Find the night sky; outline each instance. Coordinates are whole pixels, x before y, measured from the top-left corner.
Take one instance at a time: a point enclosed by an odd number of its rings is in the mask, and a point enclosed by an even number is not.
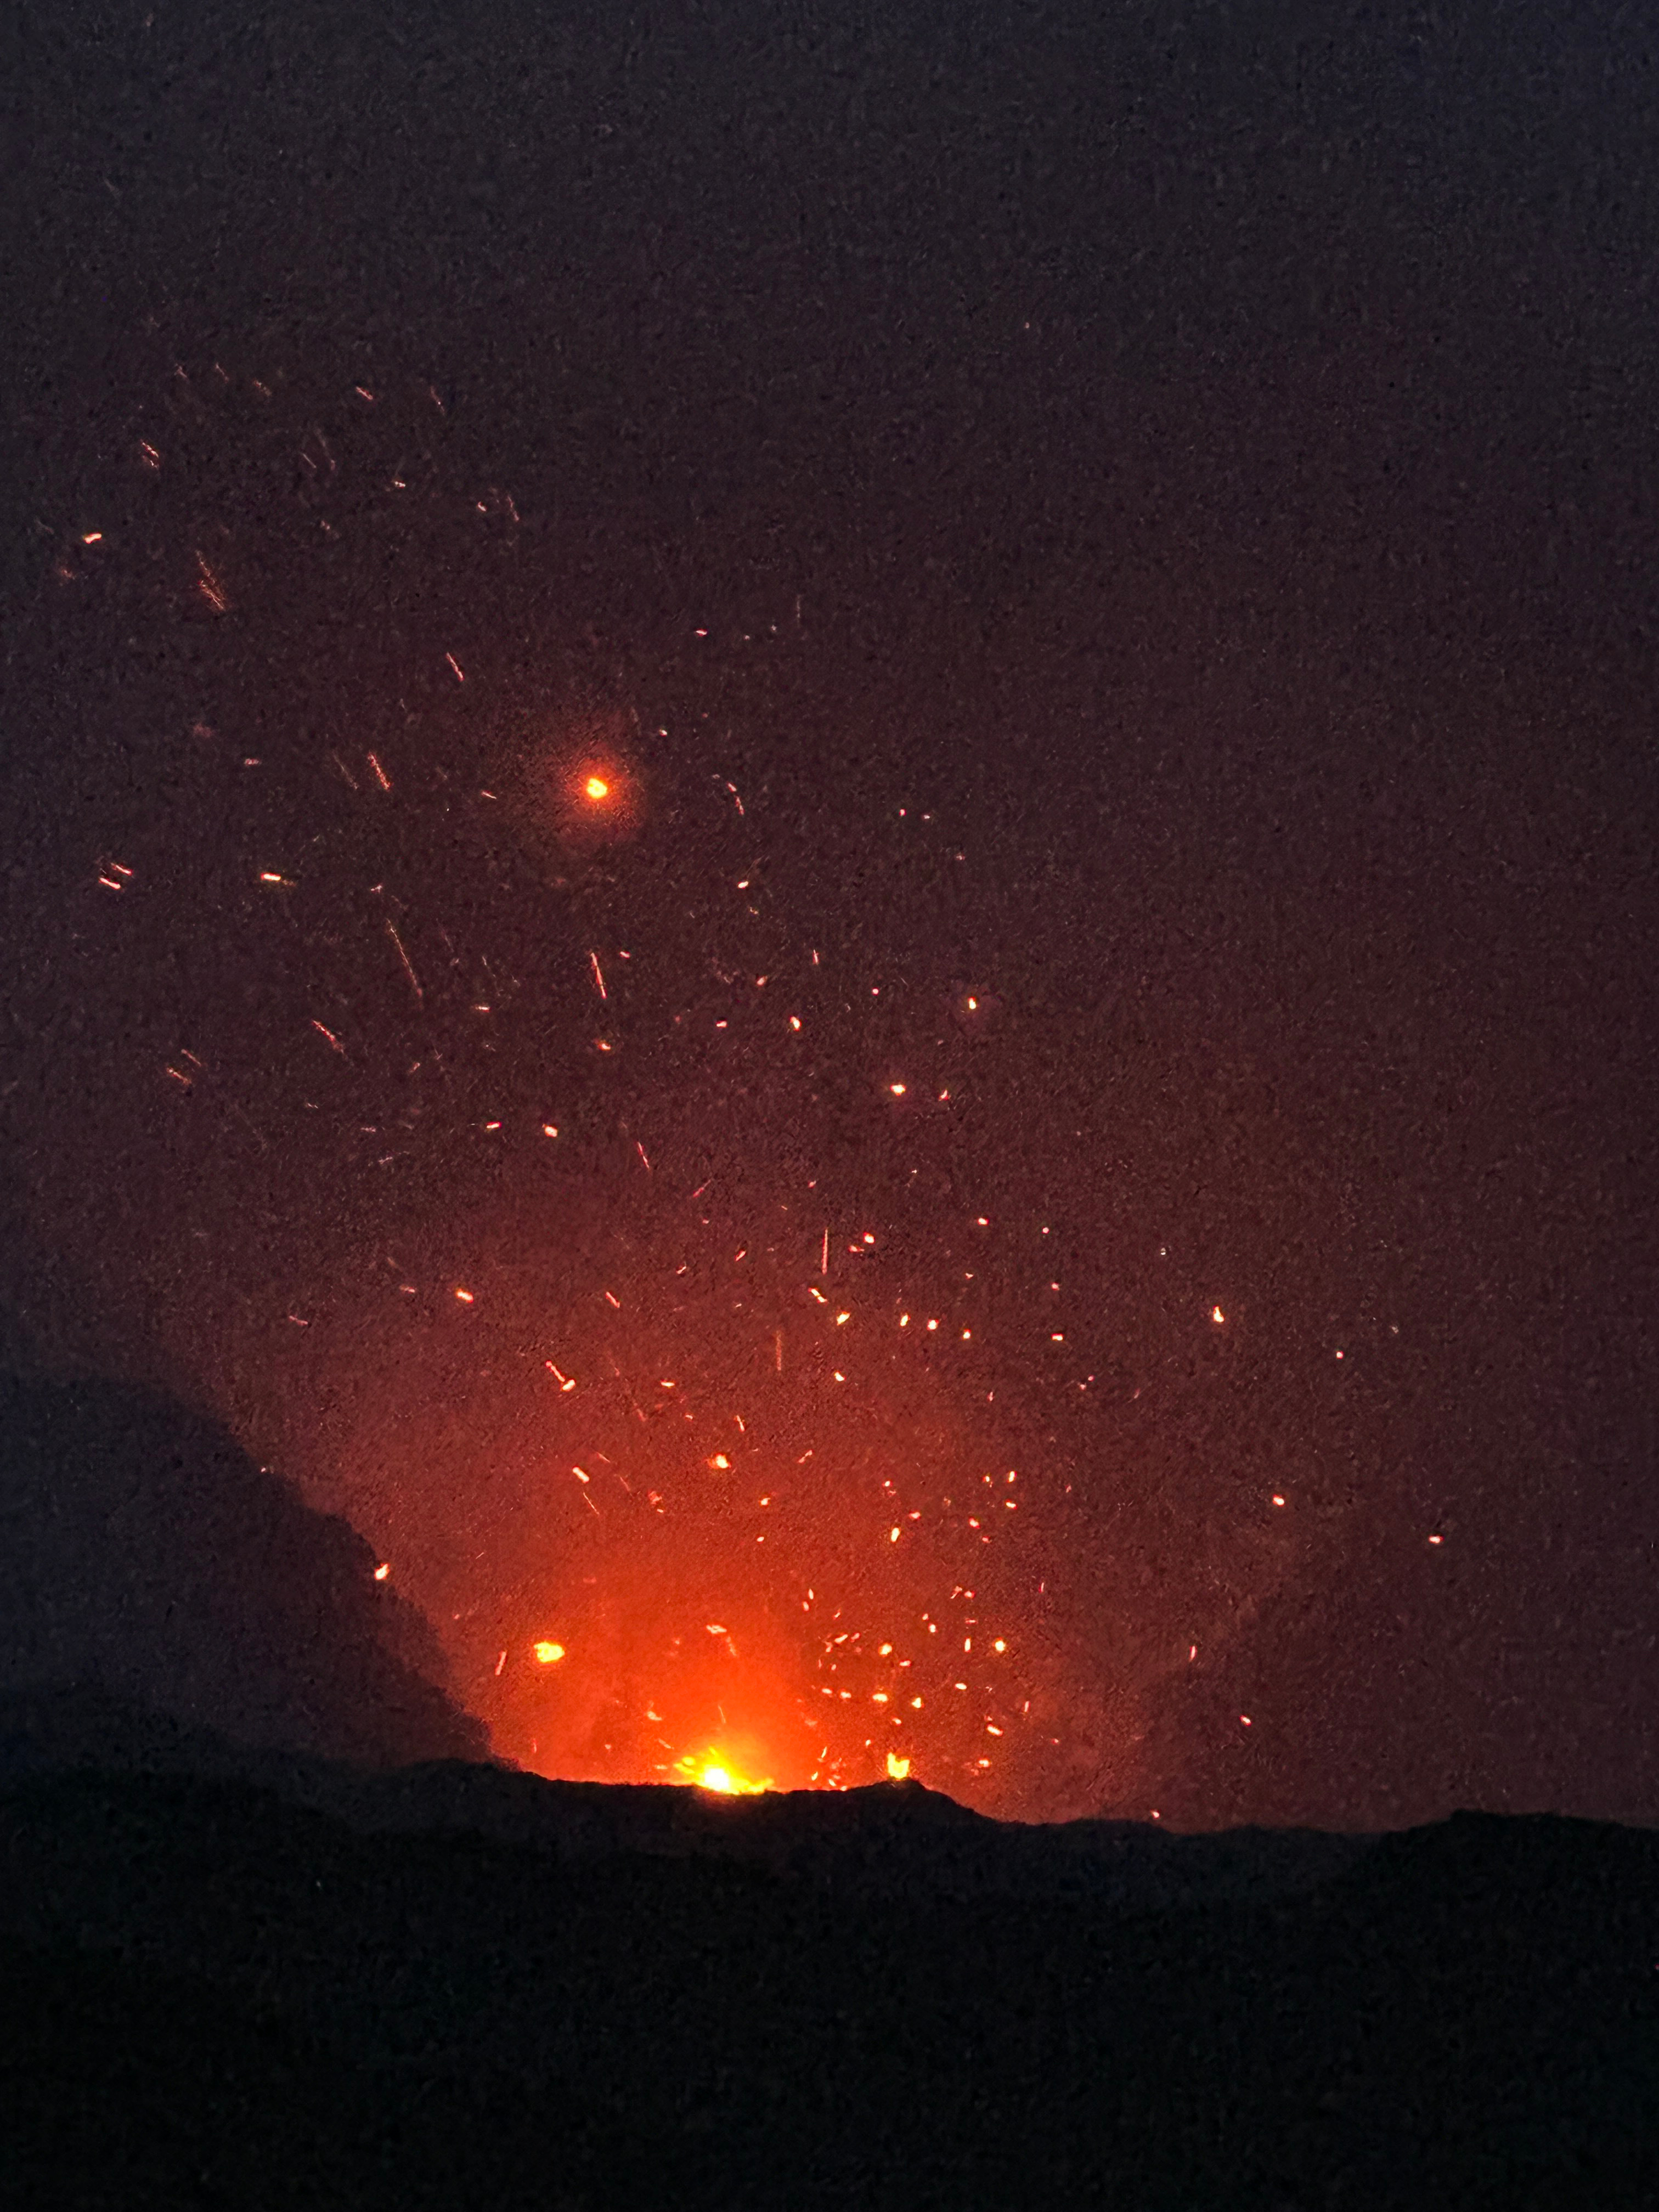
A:
[[[454,1696],[507,1755],[550,1775],[853,1784],[903,1771],[997,1814],[1395,1826],[1467,1806],[1659,1817],[1654,1085],[1659,46],[1644,14],[1595,1],[1464,9],[620,6],[257,11],[53,2],[8,32],[3,1115],[8,1327],[36,1362],[172,1391],[362,1536],[360,1573],[433,1624]]]

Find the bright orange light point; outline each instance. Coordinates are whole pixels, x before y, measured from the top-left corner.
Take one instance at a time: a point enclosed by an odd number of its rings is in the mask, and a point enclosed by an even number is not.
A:
[[[556,1662],[565,1656],[564,1647],[557,1642],[544,1639],[537,1641],[533,1647],[535,1656],[539,1662],[545,1665]]]
[[[702,1761],[689,1754],[677,1761],[677,1771],[682,1778],[702,1790],[722,1795],[761,1795],[773,1787],[770,1778],[755,1781],[738,1772],[717,1753],[712,1753]]]
[[[592,775],[586,779],[583,787],[585,794],[589,800],[597,803],[602,801],[609,796],[610,787],[606,780],[597,775]]]
[[[908,1779],[911,1763],[908,1758],[889,1752],[886,1755],[886,1769],[890,1780],[901,1781]]]

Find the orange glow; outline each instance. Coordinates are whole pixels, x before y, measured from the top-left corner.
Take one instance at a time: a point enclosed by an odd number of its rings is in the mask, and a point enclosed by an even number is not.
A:
[[[905,1328],[870,1255],[888,1244],[884,1224],[813,1194],[775,1240],[740,1212],[702,1238],[720,1286],[737,1278],[729,1328],[707,1333],[679,1267],[698,1249],[676,1243],[654,1266],[610,1251],[580,1299],[550,1301],[463,1264],[438,1282],[430,1371],[397,1374],[398,1416],[442,1454],[457,1487],[512,1486],[513,1547],[495,1617],[455,1623],[456,1669],[498,1753],[532,1773],[588,1783],[677,1785],[725,1801],[767,1791],[854,1789],[915,1779],[1001,1818],[1073,1813],[1079,1787],[1056,1746],[1058,1655],[1034,1628],[1023,1585],[1048,1570],[1038,1468],[1019,1471],[950,1395],[949,1361],[963,1316],[910,1310]],[[405,1529],[382,1534],[398,1584],[444,1622],[476,1598],[465,1564],[434,1574]],[[397,1461],[382,1412],[363,1421],[363,1449],[353,1455],[378,1480]],[[634,972],[608,935],[599,950],[611,996],[627,994]],[[504,1115],[489,1157],[518,1129],[526,1144],[561,1121]],[[522,1328],[532,1353],[507,1380],[495,1347]]]
[[[895,1781],[902,1781],[908,1778],[911,1762],[908,1758],[890,1752],[886,1755],[885,1765],[889,1778]]]
[[[625,844],[644,823],[647,795],[634,714],[616,707],[572,700],[557,708],[538,731],[528,732],[514,774],[526,819],[557,842],[564,861]]]
[[[583,847],[596,839],[607,843],[638,827],[642,794],[636,775],[625,763],[618,750],[608,744],[597,756],[592,750],[555,771],[555,789],[565,835]]]
[[[676,1773],[703,1791],[723,1795],[762,1795],[774,1786],[770,1778],[754,1779],[740,1774],[725,1754],[713,1750],[701,1759],[688,1754],[677,1762]]]

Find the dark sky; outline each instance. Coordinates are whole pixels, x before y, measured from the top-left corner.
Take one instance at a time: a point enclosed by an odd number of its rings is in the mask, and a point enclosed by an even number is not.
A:
[[[613,7],[362,11],[42,7],[13,17],[9,100],[4,1031],[10,1297],[39,1355],[173,1390],[358,1530],[443,1639],[455,1692],[507,1753],[553,1771],[636,1780],[711,1759],[784,1782],[869,1780],[887,1759],[993,1811],[1380,1825],[1471,1806],[1659,1813],[1655,1595],[1654,675],[1659,47],[1642,10],[1577,3],[1465,9]]]

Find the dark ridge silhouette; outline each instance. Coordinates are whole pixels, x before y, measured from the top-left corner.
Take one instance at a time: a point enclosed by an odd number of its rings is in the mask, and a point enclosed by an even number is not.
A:
[[[152,1389],[86,1376],[65,1381],[0,1374],[0,1688],[85,1684],[245,1744],[385,1767],[421,1759],[483,1757],[486,1733],[439,1687],[442,1662],[434,1638],[416,1609],[374,1577],[374,1553],[344,1521],[313,1511],[281,1477],[258,1466],[217,1422]]]
[[[434,1771],[361,1784],[405,1819],[426,1791],[449,1808],[436,1826],[373,1829],[240,1779],[65,1765],[0,1785],[0,2125],[42,2204],[652,2207],[652,2212],[933,2212],[1106,2206],[1135,2212],[1449,2207],[1486,2212],[1650,2206],[1659,2179],[1659,1835],[1577,1820],[1467,1815],[1282,1869],[1310,1838],[1144,1838],[1148,1853],[1218,1843],[1269,1872],[1252,1890],[1171,1896],[1114,1875],[1121,1834],[1091,1838],[1104,1879],[1054,1893],[998,1880],[965,1896],[957,1876],[967,1838],[994,1856],[997,1826],[908,1789],[719,1806],[681,1792],[683,1850],[598,1847],[606,1821],[666,1835],[655,1793],[588,1792],[594,1819],[580,1849],[552,1841],[575,1799],[532,1778]],[[735,1858],[710,1842],[728,1814],[732,1832],[817,1838],[787,1871]],[[541,1792],[543,1838],[506,1842],[459,1821],[510,1800],[527,1836]],[[1090,1859],[1077,1834],[1037,1831],[1025,1841],[1029,1874],[1047,1849]],[[868,1884],[860,1869],[897,1855],[905,1882]],[[319,1770],[294,1763],[289,1785],[313,1788]]]
[[[331,1815],[360,1835],[459,1833],[492,1843],[551,1850],[569,1865],[618,1856],[717,1861],[805,1881],[835,1893],[879,1896],[1070,1898],[1136,1911],[1305,1893],[1375,1849],[1376,1837],[1251,1830],[1182,1835],[1148,1824],[1086,1819],[1049,1826],[996,1822],[914,1782],[883,1783],[845,1792],[800,1791],[729,1796],[668,1784],[618,1785],[546,1780],[504,1765],[445,1759],[380,1771],[239,1744],[86,1688],[0,1693],[0,1784],[72,1771],[249,1782],[291,1806]]]

